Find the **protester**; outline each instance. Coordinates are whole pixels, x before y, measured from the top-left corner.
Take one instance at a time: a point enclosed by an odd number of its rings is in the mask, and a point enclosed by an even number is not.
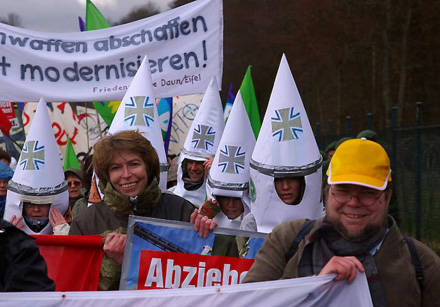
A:
[[[55,291],[55,284],[47,275],[47,266],[44,259],[40,254],[38,245],[35,243],[34,239],[30,237],[10,223],[0,218],[0,292],[14,292]]]
[[[13,172],[11,168],[7,165],[1,161],[0,162],[0,218],[3,218],[4,213],[5,209],[7,191],[8,187],[8,183],[11,178],[12,178],[13,174]]]
[[[213,159],[209,156],[201,157],[193,156],[186,154],[181,154],[178,160],[177,181],[176,185],[170,188],[169,191],[186,199],[198,207],[204,202],[206,195],[206,181]]]
[[[320,195],[321,187],[321,169],[322,157],[320,153],[303,104],[285,56],[283,54],[262,125],[250,162],[250,187],[251,213],[245,217],[241,225],[241,229],[269,233],[276,226],[285,221],[296,218],[310,218],[315,219],[323,216],[323,208]]]
[[[168,163],[162,136],[160,121],[155,100],[156,98],[150,71],[150,65],[147,56],[144,56],[142,62],[130,84],[120,104],[109,129],[108,133],[113,134],[125,130],[132,130],[137,131],[143,135],[151,144],[157,153],[159,160],[159,175],[158,182],[159,186],[162,191],[166,190],[167,183]]]
[[[49,220],[51,211],[57,209],[63,216],[69,208],[68,195],[68,189],[61,163],[57,144],[54,135],[45,100],[41,98],[33,119],[21,153],[17,167],[12,178],[9,182],[6,200],[5,219],[10,220],[14,215],[18,218],[23,216],[23,231],[28,234],[38,235],[41,234],[53,234],[53,228]],[[66,226],[61,226],[58,228],[63,228]]]
[[[336,145],[338,142],[338,140],[332,141],[334,142],[329,143],[325,149],[326,156],[322,163],[322,174],[323,186],[325,185],[326,175],[325,175],[328,168],[330,162],[333,156],[336,149]]]
[[[83,180],[82,182],[83,174],[82,170],[78,169],[71,168],[64,171],[65,178],[67,182],[68,187],[69,199],[69,205],[70,209],[73,209],[75,204],[77,200],[81,198],[81,190],[83,186]]]
[[[93,177],[93,164],[92,162],[93,158],[93,154],[87,156],[83,159],[82,168],[83,179],[82,181],[83,185],[80,191],[80,197],[76,201],[73,206],[72,211],[72,217],[74,218],[83,210],[88,207],[88,202],[92,179]]]
[[[251,282],[310,276],[316,274],[320,275],[336,273],[335,280],[347,279],[349,283],[355,278],[357,270],[366,273],[370,292],[374,306],[433,306],[439,302],[440,278],[440,258],[426,246],[418,241],[410,238],[408,242],[413,242],[423,271],[423,285],[421,289],[415,275],[416,268],[412,261],[411,248],[400,232],[393,218],[387,214],[388,207],[392,192],[390,163],[386,151],[377,143],[363,139],[353,139],[342,143],[337,149],[330,164],[328,172],[328,185],[325,190],[326,207],[326,215],[316,221],[310,231],[301,231],[302,227],[307,224],[305,220],[292,220],[278,226],[267,237],[244,281]],[[294,240],[298,243],[295,253]],[[301,232],[303,237],[296,237]]]
[[[71,223],[70,235],[101,235],[106,238],[104,246],[105,253],[102,264],[99,285],[99,290],[118,290],[129,215],[146,216],[164,219],[190,222],[192,212],[196,221],[197,212],[191,203],[180,197],[168,192],[162,192],[158,186],[159,174],[159,162],[157,154],[151,143],[138,132],[127,130],[106,137],[100,140],[95,146],[93,161],[96,174],[100,180],[99,185],[105,196],[105,200],[83,210]],[[204,227],[206,222],[199,218],[198,228],[202,222],[204,231],[212,226]]]
[[[300,204],[303,198],[306,185],[304,176],[298,176],[296,177],[282,177],[274,178],[274,188],[278,197],[285,205],[294,206]],[[245,217],[241,226],[241,230],[254,231],[258,231],[258,227],[255,218],[254,214],[252,212]]]
[[[208,177],[208,182],[206,188],[207,200],[200,210],[201,214],[213,219],[218,225],[222,227],[239,229],[243,219],[250,211],[249,185],[250,173],[250,168],[249,163],[256,141],[244,103],[240,91],[239,91],[236,96],[227,122],[210,170]]]
[[[212,164],[212,158],[208,157],[205,157],[200,160],[195,160],[187,158],[181,162],[181,171],[182,175],[183,187],[188,193],[186,194],[193,194],[189,191],[197,191],[206,186],[205,185],[206,177]],[[168,190],[171,192],[176,192],[177,182],[178,182],[176,173],[176,185]]]
[[[331,160],[331,159],[333,156],[336,149],[336,145],[338,141],[336,140],[330,143],[329,143],[325,149],[325,153],[326,153],[327,160]]]
[[[296,205],[300,203],[302,199],[304,193],[305,187],[305,181],[304,176],[299,176],[297,177],[282,177],[274,178],[275,189],[280,199],[287,205]]]
[[[2,148],[0,148],[0,161],[4,163],[10,167],[14,172],[15,169],[17,164],[17,160],[12,156],[5,150]]]
[[[11,156],[7,151],[2,148],[0,148],[0,161],[9,166],[11,162]]]
[[[186,199],[194,204],[198,208],[205,202],[206,196],[206,179],[224,130],[224,123],[223,110],[216,79],[214,77],[209,84],[199,108],[189,130],[179,157],[177,176],[177,185],[170,190],[174,193]]]
[[[64,171],[65,178],[68,186],[69,202],[69,206],[64,216],[65,220],[70,223],[72,219],[72,210],[77,200],[81,199],[81,191],[83,184],[82,179],[83,175],[80,169],[71,168]]]
[[[213,195],[214,199],[211,198],[204,203],[200,209],[201,214],[217,221],[219,217],[219,214],[223,214],[225,218],[233,222],[238,221],[237,226],[240,226],[245,211],[243,202],[242,198],[238,197],[225,196],[217,195]],[[239,228],[237,227],[228,227],[231,228]],[[231,226],[231,223],[226,225]]]

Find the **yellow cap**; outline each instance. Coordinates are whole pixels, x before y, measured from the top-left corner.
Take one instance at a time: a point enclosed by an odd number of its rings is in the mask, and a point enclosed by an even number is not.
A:
[[[367,140],[363,139],[352,139],[344,142],[337,148],[327,171],[328,180],[328,184],[351,184],[360,185],[383,191],[391,180],[390,160],[386,152],[382,146],[375,142]]]

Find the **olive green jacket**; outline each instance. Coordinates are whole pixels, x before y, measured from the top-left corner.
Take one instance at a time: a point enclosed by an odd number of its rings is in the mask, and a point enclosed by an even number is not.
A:
[[[415,271],[407,245],[394,220],[389,215],[388,220],[389,231],[379,250],[375,253],[374,257],[388,307],[417,306],[440,306],[440,259],[432,250],[422,243],[413,239],[421,261],[424,275],[424,283],[423,296],[416,279]],[[276,227],[267,237],[262,247],[256,256],[255,261],[245,278],[243,282],[252,282],[293,278],[297,278],[297,271],[298,263],[306,242],[311,233],[322,223],[322,219],[318,220],[312,229],[299,244],[297,253],[286,263],[285,257],[296,235],[300,230],[306,219],[288,221]]]
[[[114,190],[109,182],[105,188],[104,201],[91,206],[85,209],[77,216],[73,219],[69,235],[100,235],[104,237],[111,232],[125,234],[127,230],[129,215],[135,215],[133,208],[128,197]],[[191,213],[196,209],[190,202],[176,195],[169,193],[162,193],[159,188],[155,178],[138,197],[136,205],[136,215],[158,218],[162,219],[189,222]],[[104,254],[101,267],[99,286],[99,290],[115,290],[119,289],[119,284],[121,269],[114,261]]]

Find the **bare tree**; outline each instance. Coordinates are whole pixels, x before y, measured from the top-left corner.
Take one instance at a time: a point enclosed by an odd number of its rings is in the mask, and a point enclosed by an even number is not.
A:
[[[15,13],[9,13],[6,18],[0,17],[0,22],[6,24],[13,26],[20,27],[21,25],[21,19],[19,15]]]
[[[160,13],[160,11],[159,7],[155,4],[149,1],[146,5],[138,7],[134,9],[130,12],[128,16],[125,17],[118,22],[113,24],[113,26],[119,25],[146,18]]]

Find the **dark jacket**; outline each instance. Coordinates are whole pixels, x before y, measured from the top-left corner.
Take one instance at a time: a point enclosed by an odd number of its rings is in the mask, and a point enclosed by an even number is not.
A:
[[[162,219],[189,222],[191,215],[195,208],[190,202],[178,196],[171,193],[162,193],[159,188],[155,178],[138,197],[135,205],[131,204],[129,197],[122,194],[114,190],[109,182],[105,188],[104,197],[105,201],[95,204],[81,211],[79,215],[74,218],[72,222],[69,235],[100,235],[105,236],[111,232],[126,234],[129,216],[134,215],[158,218]],[[99,290],[117,290],[119,287],[119,283],[121,268],[104,253],[101,268],[99,286]]]
[[[388,220],[389,231],[379,250],[374,256],[385,298],[389,307],[416,306],[440,306],[440,258],[428,247],[417,240],[413,240],[419,255],[424,274],[424,287],[422,296],[416,279],[415,272],[408,247],[394,220],[389,215]],[[262,247],[256,256],[255,261],[245,278],[243,282],[252,282],[293,278],[297,278],[297,267],[306,242],[309,237],[322,223],[322,219],[319,219],[312,229],[298,245],[298,250],[287,263],[285,257],[296,235],[306,220],[291,220],[276,227],[267,237]]]
[[[5,292],[55,291],[55,283],[47,275],[47,268],[45,260],[40,254],[38,246],[32,238],[7,221],[0,219],[0,291]]]

